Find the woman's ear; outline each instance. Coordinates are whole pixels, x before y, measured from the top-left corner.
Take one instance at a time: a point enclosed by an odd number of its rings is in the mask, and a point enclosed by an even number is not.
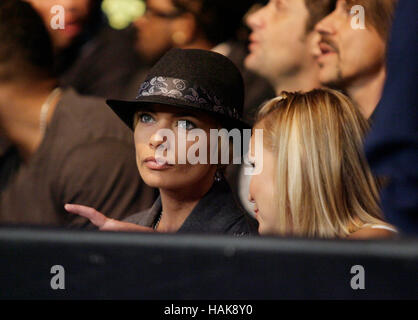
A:
[[[194,39],[197,33],[197,24],[194,16],[190,13],[186,13],[179,17],[173,22],[172,27],[172,42],[175,47],[182,47],[191,43]]]

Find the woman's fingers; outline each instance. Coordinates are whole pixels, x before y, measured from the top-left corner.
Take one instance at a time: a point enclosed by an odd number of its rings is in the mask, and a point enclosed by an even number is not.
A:
[[[93,208],[81,205],[71,204],[67,204],[63,207],[69,212],[75,214],[77,214],[90,220],[92,224],[100,228],[102,228],[105,224],[108,219],[107,217]]]
[[[71,204],[66,204],[64,207],[68,212],[82,216],[88,219],[96,226],[103,231],[109,231],[144,232],[153,232],[154,230],[150,228],[138,225],[132,223],[124,222],[108,218],[104,215],[93,208],[81,205]]]

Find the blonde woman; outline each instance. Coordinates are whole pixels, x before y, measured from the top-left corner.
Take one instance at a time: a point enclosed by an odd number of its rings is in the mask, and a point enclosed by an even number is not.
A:
[[[263,129],[263,142],[254,133],[251,142],[252,153],[256,143],[263,143],[263,156],[251,153],[251,163],[257,168],[262,165],[261,174],[252,176],[249,199],[254,205],[254,211],[259,224],[259,233],[265,234],[292,235],[306,237],[339,238],[369,238],[392,237],[396,235],[396,230],[384,221],[379,207],[378,188],[363,154],[363,139],[369,127],[368,123],[345,95],[336,91],[327,89],[319,89],[304,93],[291,93],[283,92],[281,96],[269,101],[260,109],[254,129]]]

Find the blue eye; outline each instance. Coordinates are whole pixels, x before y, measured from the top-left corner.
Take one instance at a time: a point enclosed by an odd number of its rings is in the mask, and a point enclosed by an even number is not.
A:
[[[139,120],[143,123],[149,123],[154,121],[154,119],[150,114],[144,113],[139,115]]]
[[[192,122],[188,120],[181,120],[179,121],[178,122],[178,127],[182,128],[186,130],[191,130],[197,127],[196,126],[193,122]]]

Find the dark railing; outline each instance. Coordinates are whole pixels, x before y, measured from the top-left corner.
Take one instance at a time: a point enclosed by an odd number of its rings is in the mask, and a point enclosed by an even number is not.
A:
[[[124,233],[27,228],[0,228],[0,299],[130,299],[153,300],[254,300],[299,299],[418,299],[418,238],[386,241],[361,241],[292,239],[269,237],[238,238],[222,236],[183,235]]]

